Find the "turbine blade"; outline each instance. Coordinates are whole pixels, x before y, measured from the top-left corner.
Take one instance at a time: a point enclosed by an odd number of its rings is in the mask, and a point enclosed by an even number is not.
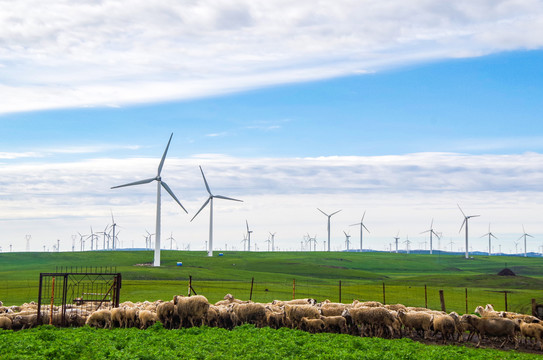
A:
[[[361,219],[361,222],[363,222],[366,212],[365,210]]]
[[[462,209],[460,207],[458,203],[457,205],[459,209],[463,215],[465,218],[466,216]]]
[[[156,180],[156,176],[155,178],[151,178],[134,182],[125,184],[112,187],[110,188],[113,189],[123,187],[136,185],[149,183],[155,180]]]
[[[115,224],[113,213],[111,209],[110,209],[112,220],[112,227],[113,225],[114,224]]]
[[[339,210],[335,212],[331,214],[330,213],[330,217],[340,212],[341,211],[343,210]]]
[[[430,229],[434,228],[433,227],[433,220],[434,220],[432,217],[431,225]]]
[[[366,228],[366,230],[369,234],[370,232],[366,227],[366,226],[362,224],[362,226],[365,230]]]
[[[463,222],[460,228],[459,232],[461,232],[463,227],[464,227],[465,222],[466,224],[467,218],[468,217],[465,217]]]
[[[526,234],[526,236],[534,238],[533,237],[533,236],[529,234]]]
[[[326,216],[328,216],[328,214],[327,214],[320,209],[318,207],[317,210],[318,210]]]
[[[349,225],[350,226],[356,226],[363,225],[361,223],[358,223]]]
[[[166,148],[162,157],[158,168],[157,177],[159,177],[161,173],[166,156],[167,153],[170,145],[171,140],[173,136],[173,132],[170,137]]]
[[[209,202],[212,198],[211,195],[205,202],[195,215],[193,217],[190,221],[192,222],[194,218],[198,215]]]
[[[491,233],[490,232],[490,236],[496,238],[494,239],[499,239]]]
[[[243,200],[240,200],[236,199],[223,196],[219,195],[213,195],[214,198],[224,199],[226,200],[230,200],[234,201],[243,202]]]
[[[246,224],[247,232],[249,232],[249,229],[248,222],[246,219]]]
[[[441,239],[441,237],[432,229],[433,234],[439,239]]]
[[[422,232],[419,234],[423,234],[431,231],[432,230],[427,230]]]
[[[210,189],[204,174],[201,166],[199,166],[202,174],[203,178],[207,191],[209,194],[209,195],[213,196],[211,192],[210,193]]]
[[[164,188],[173,198],[181,207],[184,211],[188,214],[187,210],[186,210],[174,194],[173,192],[165,182],[161,181],[161,183]]]

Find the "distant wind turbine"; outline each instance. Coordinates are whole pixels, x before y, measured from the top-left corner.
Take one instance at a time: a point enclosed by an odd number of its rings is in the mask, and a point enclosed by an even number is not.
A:
[[[363,223],[366,211],[364,211],[363,215],[360,222],[349,226],[356,226],[360,225],[360,252],[364,251],[363,250],[363,232],[364,228],[368,233],[370,233],[369,231]]]
[[[399,230],[398,233],[396,236],[395,238],[394,236],[395,242],[395,252],[398,253],[398,242],[400,238],[399,235]]]
[[[268,253],[270,251],[271,239],[269,236],[267,240],[264,241],[267,243],[268,243],[268,251],[267,249]]]
[[[350,240],[351,234],[350,236],[347,232],[343,231],[346,237],[346,249],[348,253],[349,250],[349,246],[351,242]]]
[[[251,251],[251,234],[253,231],[249,229],[248,222],[246,219],[247,234],[248,236],[247,235],[248,245],[248,251]]]
[[[327,216],[327,224],[328,240],[327,245],[328,243],[328,250],[326,251],[330,252],[330,218],[334,215],[341,211],[342,210],[339,210],[329,215],[322,211],[321,209],[317,208],[317,210],[318,210],[326,216]]]
[[[465,214],[458,204],[457,205],[462,214],[464,218],[464,220],[459,231],[460,233],[465,224],[465,258],[468,259],[469,257],[468,237],[468,220],[471,218],[475,217],[479,217],[481,215],[472,215],[466,216]]]
[[[276,233],[272,233],[270,232],[271,237],[271,241],[272,251],[273,252],[275,251],[274,240],[274,236],[275,238]]]
[[[421,234],[428,232],[430,233],[430,254],[433,254],[433,235],[435,235],[439,240],[440,238],[440,236],[434,231],[433,226],[433,220],[432,218],[430,229],[425,231],[421,232]]]
[[[524,227],[524,225],[522,225],[523,229],[523,234],[519,239],[519,240],[523,238],[524,238],[524,257],[527,257],[527,248],[526,237],[528,236],[533,238],[533,236],[526,233]]]
[[[242,242],[244,247],[243,248],[244,251],[246,251],[246,244],[247,240],[247,236],[244,232],[243,236],[243,240],[240,242]]]
[[[209,196],[202,206],[198,211],[193,217],[191,221],[195,218],[208,203],[210,204],[210,224],[209,229],[208,256],[213,256],[213,199],[215,198],[236,201],[241,202],[243,201],[219,195],[213,195],[211,192],[201,166],[200,167],[201,173]]]
[[[117,188],[136,185],[145,184],[149,183],[153,181],[157,181],[157,201],[156,220],[155,243],[154,259],[153,266],[157,267],[161,264],[160,257],[161,223],[161,187],[163,187],[172,197],[185,212],[188,213],[174,194],[170,188],[166,183],[162,181],[161,177],[161,173],[164,163],[170,144],[173,134],[173,132],[170,137],[166,148],[164,152],[158,167],[157,175],[155,177],[122,185],[112,187],[112,189]],[[114,244],[115,242],[115,235],[114,237]]]
[[[408,237],[408,234],[407,237],[405,241],[403,243],[407,244],[406,245],[406,253],[409,254],[409,246],[411,242]]]
[[[481,236],[482,237],[488,236],[489,246],[488,254],[490,257],[492,252],[491,241],[492,239],[490,238],[495,237],[493,238],[498,239],[490,230],[490,222],[489,224],[488,233]]]

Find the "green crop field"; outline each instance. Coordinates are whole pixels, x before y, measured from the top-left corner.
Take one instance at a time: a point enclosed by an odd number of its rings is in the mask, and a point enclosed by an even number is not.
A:
[[[0,298],[6,305],[19,304],[37,299],[39,272],[54,272],[61,267],[84,268],[114,266],[122,275],[121,301],[129,300],[134,301],[170,299],[176,294],[187,294],[188,276],[192,276],[194,290],[214,303],[229,292],[238,298],[247,299],[251,296],[253,301],[266,302],[275,299],[289,299],[295,297],[312,297],[320,301],[326,299],[335,301],[350,302],[354,299],[383,301],[387,303],[402,303],[409,306],[425,306],[440,309],[439,290],[444,290],[446,311],[466,312],[466,293],[469,313],[477,306],[492,302],[497,310],[505,310],[505,295],[502,291],[507,291],[508,310],[529,312],[532,297],[543,303],[543,258],[478,256],[468,260],[456,255],[429,255],[378,253],[308,252],[224,252],[224,256],[207,257],[204,252],[163,251],[161,268],[140,265],[152,262],[152,251],[83,252],[49,253],[0,253]],[[498,276],[497,272],[506,267],[518,274],[513,277]],[[182,261],[184,266],[176,267],[176,261]],[[254,277],[253,291],[251,295],[251,281]]]
[[[87,327],[66,329],[58,329],[48,326],[16,332],[10,331],[0,331],[0,356],[3,360],[20,359],[169,359],[357,359],[486,359],[537,359],[540,355],[488,349],[477,349],[461,346],[448,346],[426,345],[407,339],[388,340],[377,338],[364,338],[347,335],[322,333],[313,335],[305,332],[284,328],[277,330],[266,328],[257,329],[250,325],[240,326],[231,331],[223,329],[202,327],[177,330],[165,330],[159,323],[147,330],[129,329],[96,329]]]

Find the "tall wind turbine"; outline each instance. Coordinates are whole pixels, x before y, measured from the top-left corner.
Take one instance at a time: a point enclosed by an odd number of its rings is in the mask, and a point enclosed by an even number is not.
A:
[[[400,238],[399,235],[399,231],[396,237],[394,237],[395,241],[395,252],[398,253],[398,242]]]
[[[271,238],[272,252],[276,251],[275,250],[274,242],[274,238],[276,234],[277,233],[271,233],[270,231]]]
[[[428,232],[430,233],[430,254],[433,254],[433,235],[435,235],[439,240],[440,238],[440,236],[434,231],[433,226],[433,220],[432,218],[430,229],[425,231],[421,232],[421,234]]]
[[[365,215],[366,211],[365,210],[361,219],[360,223],[358,223],[350,225],[351,226],[356,226],[360,225],[360,252],[364,251],[363,250],[363,232],[364,228],[368,233],[370,233],[368,229],[365,226],[363,222]]]
[[[209,196],[202,206],[198,211],[193,217],[191,221],[195,218],[208,203],[210,204],[210,220],[209,233],[208,252],[208,256],[213,256],[213,199],[215,198],[236,201],[241,202],[243,201],[219,195],[213,195],[211,192],[208,184],[202,169],[200,165],[201,173]]]
[[[488,255],[491,256],[492,251],[491,244],[491,239],[493,236],[496,240],[497,238],[490,230],[490,222],[489,224],[488,233],[481,236],[482,237],[484,237],[488,235],[489,247]]]
[[[465,214],[458,204],[457,205],[458,207],[464,217],[464,220],[459,231],[460,233],[465,224],[465,258],[468,259],[469,257],[468,237],[468,220],[473,217],[478,217],[481,215],[472,215],[466,216]]]
[[[326,251],[330,252],[330,220],[331,216],[335,215],[336,214],[342,210],[339,210],[329,215],[322,211],[321,209],[317,208],[318,210],[326,216],[327,216],[327,223],[328,241],[328,250]]]
[[[268,253],[270,251],[271,239],[269,236],[267,240],[264,241],[268,243],[268,251],[267,249]]]
[[[524,238],[524,257],[527,257],[527,253],[526,238],[528,236],[533,238],[533,236],[526,233],[523,224],[523,234],[519,239],[519,240],[523,238]]]
[[[251,234],[253,231],[249,229],[248,222],[246,219],[247,234],[248,246],[248,251],[251,251]]]
[[[188,213],[174,194],[170,188],[166,183],[162,181],[161,177],[161,173],[173,134],[173,132],[170,137],[166,148],[159,164],[157,174],[155,177],[130,183],[113,187],[111,189],[135,185],[145,184],[149,183],[153,181],[157,181],[157,201],[155,241],[155,245],[154,258],[153,266],[157,267],[160,266],[160,256],[161,222],[161,187],[163,187],[172,197],[185,212]],[[113,241],[115,242],[115,238]]]

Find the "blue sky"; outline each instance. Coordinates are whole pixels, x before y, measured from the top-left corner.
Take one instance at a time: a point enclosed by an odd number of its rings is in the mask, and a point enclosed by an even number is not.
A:
[[[198,165],[202,166],[215,193],[245,200],[243,204],[216,202],[216,245],[240,247],[246,218],[254,228],[254,240],[262,251],[270,231],[279,233],[276,238],[281,249],[298,249],[305,233],[325,239],[326,220],[316,207],[328,212],[343,209],[333,220],[333,250],[345,248],[343,231],[350,231],[355,242],[358,232],[350,226],[367,210],[367,247],[384,250],[399,230],[403,242],[409,235],[414,247],[423,247],[424,232],[433,218],[436,229],[443,233],[443,244],[453,241],[458,251],[463,245],[457,202],[467,211],[482,215],[471,224],[474,250],[486,251],[485,234],[490,223],[506,252],[512,251],[524,225],[534,237],[527,251],[541,252],[543,232],[540,216],[543,197],[543,68],[542,5],[537,2],[500,1],[494,4],[462,1],[447,5],[437,2],[369,2],[365,8],[346,0],[314,7],[311,1],[279,6],[238,0],[219,5],[205,0],[186,5],[168,1],[155,6],[136,1],[128,14],[120,4],[107,1],[93,5],[52,3],[50,12],[36,12],[28,0],[18,8],[0,9],[0,39],[5,45],[0,54],[0,247],[24,250],[24,234],[32,234],[32,249],[51,248],[58,237],[62,250],[71,248],[72,235],[106,227],[113,210],[127,246],[142,246],[144,231],[154,229],[155,191],[153,185],[110,190],[112,186],[153,176],[170,133],[174,133],[163,176],[189,212],[188,217],[163,193],[164,233],[174,233],[181,248],[202,249],[207,238],[207,214],[188,222],[206,198]],[[39,27],[47,16],[48,28]],[[71,16],[60,16],[57,7]]]

